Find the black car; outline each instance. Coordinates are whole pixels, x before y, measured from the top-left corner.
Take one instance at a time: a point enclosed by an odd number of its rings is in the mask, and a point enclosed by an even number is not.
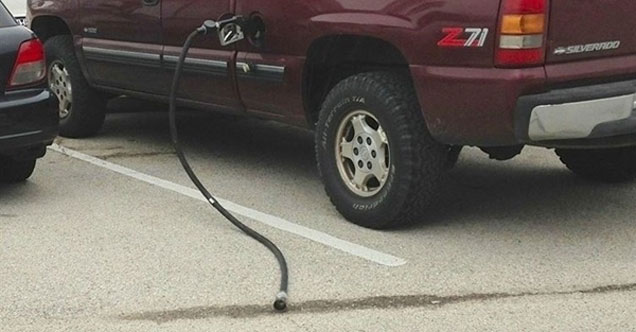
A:
[[[52,143],[57,134],[58,128],[58,113],[57,100],[46,87],[46,62],[42,43],[35,36],[30,30],[18,24],[0,1],[0,182],[17,182],[25,180],[32,174],[37,159],[45,155],[46,147]]]

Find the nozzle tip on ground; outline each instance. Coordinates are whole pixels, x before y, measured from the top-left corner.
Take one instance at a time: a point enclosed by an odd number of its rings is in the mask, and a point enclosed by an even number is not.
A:
[[[287,306],[287,301],[288,297],[286,293],[282,292],[277,295],[277,296],[273,306],[275,310],[279,312],[283,312],[287,311],[288,307]]]

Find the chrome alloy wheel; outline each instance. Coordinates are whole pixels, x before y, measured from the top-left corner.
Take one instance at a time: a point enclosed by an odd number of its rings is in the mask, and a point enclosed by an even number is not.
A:
[[[59,102],[59,118],[62,119],[66,118],[70,113],[73,99],[72,94],[71,78],[64,64],[60,61],[55,61],[50,64],[48,74],[49,89],[55,94]]]
[[[364,197],[371,197],[378,193],[385,185],[389,175],[390,155],[388,138],[376,117],[364,110],[355,110],[343,119],[338,129],[335,144],[336,161],[341,178],[350,190],[357,195]]]

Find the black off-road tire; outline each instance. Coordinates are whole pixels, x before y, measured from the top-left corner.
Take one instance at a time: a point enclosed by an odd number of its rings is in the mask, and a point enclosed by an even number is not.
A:
[[[631,181],[636,177],[636,147],[625,147],[621,148],[584,150],[570,149],[557,149],[556,153],[569,170],[582,177],[593,180],[613,183]]]
[[[70,77],[72,89],[72,102],[68,116],[60,119],[60,135],[65,137],[76,138],[88,137],[97,134],[102,127],[105,117],[107,100],[101,94],[90,87],[83,74],[76,56],[71,35],[59,35],[50,38],[45,43],[45,50],[47,58],[47,73],[50,73],[52,64],[57,61],[61,62],[68,72]]]
[[[8,158],[0,157],[0,183],[14,183],[21,182],[29,178],[32,174],[34,170],[36,164],[36,160],[19,161]]]
[[[370,72],[352,76],[338,83],[327,96],[322,106],[316,132],[316,152],[319,171],[329,197],[339,212],[350,221],[364,227],[379,229],[389,228],[426,221],[425,213],[435,198],[443,175],[448,165],[449,147],[438,143],[430,136],[411,82],[407,75],[393,72]],[[376,117],[387,136],[391,152],[389,172],[385,185],[378,193],[370,197],[363,197],[351,191],[339,173],[335,148],[335,142],[340,124],[350,113],[361,109],[367,111]]]

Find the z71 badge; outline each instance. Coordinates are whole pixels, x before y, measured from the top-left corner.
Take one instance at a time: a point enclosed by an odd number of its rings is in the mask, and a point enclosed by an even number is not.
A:
[[[472,28],[450,27],[442,30],[445,36],[436,44],[441,47],[484,47],[490,29],[487,28]]]

